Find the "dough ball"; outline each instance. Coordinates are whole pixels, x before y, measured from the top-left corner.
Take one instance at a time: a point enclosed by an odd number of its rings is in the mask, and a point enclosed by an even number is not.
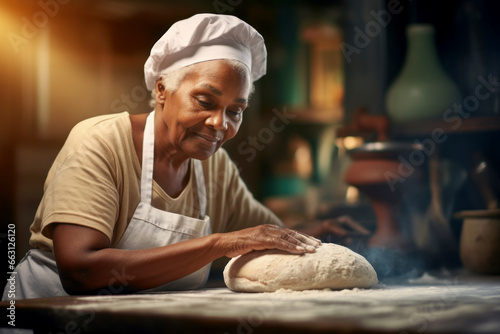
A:
[[[324,243],[313,253],[307,253],[300,255],[296,255],[277,250],[254,251],[234,258],[229,261],[224,270],[224,281],[228,288],[234,291],[249,292],[273,292],[280,289],[301,290],[331,288],[329,289],[366,288],[376,285],[378,281],[375,270],[365,258],[345,247],[329,243]]]

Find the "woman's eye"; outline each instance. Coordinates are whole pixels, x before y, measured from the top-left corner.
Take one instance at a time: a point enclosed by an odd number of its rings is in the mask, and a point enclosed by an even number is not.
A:
[[[237,119],[239,119],[241,116],[241,111],[228,110],[228,113],[233,117]]]
[[[197,99],[198,104],[204,108],[210,108],[211,106],[211,102],[199,99]]]

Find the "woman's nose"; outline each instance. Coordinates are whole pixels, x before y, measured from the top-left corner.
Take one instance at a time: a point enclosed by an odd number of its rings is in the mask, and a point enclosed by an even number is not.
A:
[[[227,130],[228,127],[226,118],[224,110],[218,110],[213,112],[209,118],[207,119],[206,124],[212,127],[216,130],[220,131],[223,130]]]

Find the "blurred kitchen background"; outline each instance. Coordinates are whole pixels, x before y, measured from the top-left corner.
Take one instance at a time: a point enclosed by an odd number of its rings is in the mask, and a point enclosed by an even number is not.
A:
[[[345,236],[327,235],[325,241],[339,242],[361,251],[371,248],[400,250],[394,261],[409,255],[425,268],[461,266],[459,250],[464,218],[470,210],[498,219],[500,152],[500,2],[493,0],[461,0],[443,3],[425,0],[209,0],[162,1],[158,0],[11,0],[0,3],[0,169],[0,210],[2,247],[6,247],[7,226],[16,224],[17,259],[21,258],[28,249],[29,228],[43,192],[43,183],[51,163],[72,127],[79,121],[96,115],[119,112],[142,113],[149,111],[149,96],[143,78],[143,65],[153,44],[174,22],[197,13],[210,12],[236,15],[251,24],[264,36],[268,50],[268,75],[256,83],[256,91],[238,136],[225,145],[255,196],[270,207],[291,227],[318,228],[326,220],[348,232]],[[407,75],[395,85],[410,52],[414,53],[413,74],[417,76],[436,65],[417,62],[434,53],[442,71],[449,80],[441,85],[442,78],[431,79],[437,96],[418,95],[420,87]],[[439,91],[446,85],[456,88],[454,100]],[[411,49],[407,32],[409,25],[417,27]],[[392,85],[399,87],[395,102],[387,102]],[[405,267],[388,269],[387,275],[412,271]],[[428,105],[442,102],[446,106],[433,112]]]

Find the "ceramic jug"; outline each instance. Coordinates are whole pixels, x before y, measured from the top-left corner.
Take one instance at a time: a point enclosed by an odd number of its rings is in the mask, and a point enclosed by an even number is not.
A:
[[[401,123],[443,118],[443,113],[455,103],[461,103],[461,96],[458,88],[441,66],[435,44],[435,30],[432,24],[409,24],[406,31],[408,43],[408,47],[403,68],[389,88],[386,97],[387,114],[394,123]]]

